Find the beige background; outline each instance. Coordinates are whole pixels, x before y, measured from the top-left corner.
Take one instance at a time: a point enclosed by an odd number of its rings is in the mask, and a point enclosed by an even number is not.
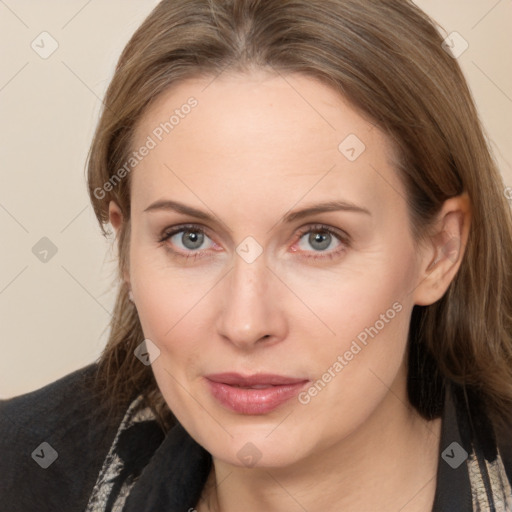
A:
[[[0,42],[3,48],[0,75],[0,159],[1,163],[0,212],[1,245],[0,258],[0,398],[5,398],[35,389],[95,360],[106,342],[108,323],[113,304],[115,268],[110,243],[102,238],[86,194],[84,177],[86,156],[104,94],[120,52],[130,36],[158,1],[152,0],[49,0],[42,2],[23,0],[0,0]],[[512,151],[510,136],[512,125],[512,67],[510,58],[512,17],[512,0],[417,0],[418,5],[437,20],[447,32],[457,31],[470,45],[459,58],[474,95],[507,186],[512,186]],[[44,30],[58,42],[58,48],[48,59],[42,59],[30,46]],[[47,237],[58,250],[43,264],[31,250],[42,237]]]

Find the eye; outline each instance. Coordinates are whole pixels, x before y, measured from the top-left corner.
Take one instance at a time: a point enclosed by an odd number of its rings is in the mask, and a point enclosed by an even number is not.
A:
[[[182,225],[166,230],[159,239],[159,242],[163,243],[169,241],[173,247],[178,247],[179,250],[175,250],[167,244],[165,246],[168,251],[179,257],[189,258],[191,257],[195,258],[204,256],[204,251],[214,245],[212,240],[208,237],[203,229],[195,225]],[[205,240],[210,240],[211,244],[205,248],[201,249]],[[188,254],[186,253],[191,251],[196,251]]]
[[[319,259],[331,259],[341,254],[350,246],[350,236],[344,232],[328,226],[320,225],[307,226],[299,230],[298,239],[299,251],[293,246],[291,252],[314,253],[302,255],[306,258]],[[219,250],[217,246],[206,233],[204,229],[197,225],[182,225],[167,229],[160,235],[158,241],[165,244],[165,249],[174,256],[185,258],[199,258],[208,256],[208,249]],[[313,247],[314,251],[308,251],[306,245]],[[209,240],[210,244],[204,247],[204,243]],[[329,250],[334,244],[335,250]]]
[[[299,233],[299,242],[298,240],[299,249],[303,252],[312,252],[317,254],[306,255],[303,257],[316,259],[323,258],[334,258],[347,249],[350,245],[350,236],[344,232],[325,225],[313,225],[302,229]],[[307,251],[307,245],[313,247],[314,251]],[[327,250],[334,247],[334,245],[335,250]],[[296,248],[291,250],[297,252]]]

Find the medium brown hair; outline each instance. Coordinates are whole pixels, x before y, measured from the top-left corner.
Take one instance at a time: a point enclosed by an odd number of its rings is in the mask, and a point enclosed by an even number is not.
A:
[[[396,169],[405,187],[413,236],[418,243],[424,241],[445,199],[467,192],[471,202],[472,222],[461,266],[443,297],[430,306],[414,306],[409,337],[409,366],[408,389],[410,402],[426,419],[440,416],[444,385],[447,378],[479,395],[496,421],[509,421],[512,401],[512,222],[502,179],[489,150],[471,95],[457,61],[442,48],[443,39],[434,22],[409,0],[164,0],[155,7],[123,50],[107,92],[88,158],[88,184],[91,202],[105,236],[109,201],[116,201],[125,219],[118,238],[120,286],[111,322],[110,338],[99,360],[97,386],[115,410],[139,393],[145,393],[165,429],[174,421],[154,380],[150,366],[144,366],[132,353],[144,338],[136,309],[128,298],[128,288],[121,278],[129,267],[128,250],[130,239],[130,174],[110,187],[105,187],[130,157],[135,128],[150,104],[171,86],[185,79],[217,75],[225,70],[243,73],[257,66],[279,73],[297,73],[317,79],[334,89],[391,138],[400,156]]]

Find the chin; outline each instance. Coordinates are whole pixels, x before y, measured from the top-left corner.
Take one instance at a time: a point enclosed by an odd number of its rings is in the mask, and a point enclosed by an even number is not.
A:
[[[227,435],[221,440],[213,439],[205,432],[200,443],[216,459],[237,467],[260,468],[275,468],[289,466],[308,456],[313,447],[307,448],[300,439],[308,438],[308,433],[304,432],[300,435],[291,435],[285,430],[279,432],[272,432],[277,423],[268,429],[268,424],[263,428],[259,429],[253,426],[249,426],[230,431],[233,437]]]

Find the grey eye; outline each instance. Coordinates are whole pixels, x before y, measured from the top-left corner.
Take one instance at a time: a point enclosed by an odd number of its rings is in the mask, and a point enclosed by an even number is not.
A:
[[[302,235],[299,241],[299,245],[300,249],[307,252],[311,252],[311,247],[317,252],[322,252],[329,248],[335,248],[338,246],[331,247],[333,241],[337,241],[341,245],[339,238],[325,229],[315,228],[317,229],[311,229]]]
[[[196,231],[190,230],[182,230],[181,241],[186,249],[194,250],[200,248],[204,240],[204,234]]]
[[[320,250],[324,250],[329,247],[332,240],[332,235],[326,232],[319,231],[317,232],[310,232],[308,239],[308,243],[310,243],[313,248]]]

